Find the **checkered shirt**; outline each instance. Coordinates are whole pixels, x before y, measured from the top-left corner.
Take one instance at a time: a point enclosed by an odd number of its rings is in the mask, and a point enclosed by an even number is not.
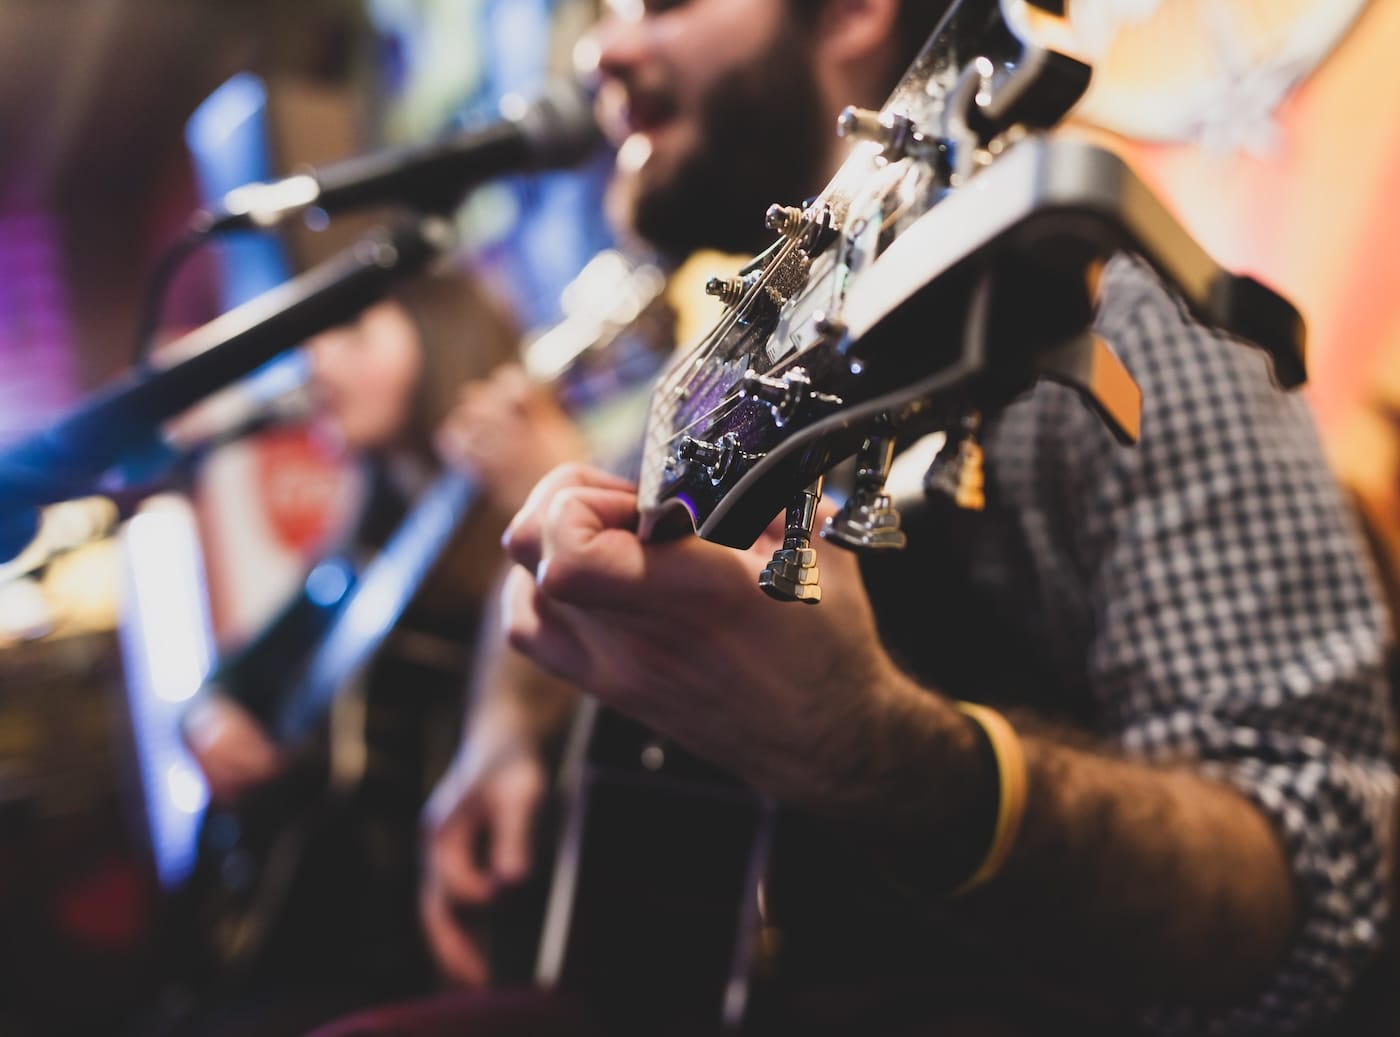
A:
[[[1330,475],[1302,398],[1274,388],[1264,354],[1196,325],[1144,264],[1119,256],[1107,268],[1099,327],[1145,393],[1141,442],[1120,447],[1073,391],[1045,383],[1003,413],[985,435],[989,506],[970,551],[970,582],[1011,616],[1062,687],[1087,688],[1090,722],[1128,754],[1154,761],[1190,760],[1237,788],[1268,816],[1286,846],[1299,891],[1301,927],[1287,960],[1262,990],[1230,1009],[1205,1016],[1179,1006],[1161,1006],[1147,1022],[1163,1033],[1289,1033],[1329,1018],[1380,945],[1386,916],[1389,832],[1395,792],[1388,693],[1382,666],[1389,628],[1352,516]]]

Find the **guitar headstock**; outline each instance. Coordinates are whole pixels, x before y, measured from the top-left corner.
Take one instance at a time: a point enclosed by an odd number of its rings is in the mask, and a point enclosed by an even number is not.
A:
[[[855,454],[857,483],[841,511],[821,532],[829,542],[855,550],[903,547],[899,518],[883,489],[896,443],[942,429],[950,439],[925,484],[947,489],[962,506],[980,507],[979,422],[1047,376],[1075,385],[1123,441],[1135,439],[1141,394],[1110,348],[1091,334],[1096,273],[1109,256],[1123,248],[1137,249],[1175,284],[1197,313],[1257,341],[1273,342],[1276,369],[1285,381],[1300,381],[1300,323],[1288,303],[1215,267],[1118,159],[1088,144],[1048,135],[1088,87],[1089,67],[1035,43],[1025,0],[957,0],[881,111],[846,110],[837,129],[860,142],[827,189],[802,210],[773,206],[767,219],[778,240],[736,277],[709,284],[728,310],[712,332],[674,361],[655,387],[643,455],[640,495],[644,536],[661,537],[692,529],[715,542],[747,548],[785,507],[787,540],[759,580],[766,591],[785,600],[819,601],[812,526],[824,472]],[[1059,5],[1045,0],[1035,18]]]

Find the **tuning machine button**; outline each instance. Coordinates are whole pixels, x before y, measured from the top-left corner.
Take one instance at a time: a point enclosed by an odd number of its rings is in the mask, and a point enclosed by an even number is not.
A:
[[[745,294],[758,280],[758,274],[754,273],[747,276],[731,277],[712,277],[705,284],[705,293],[718,299],[725,305],[731,307],[737,306]]]
[[[905,116],[852,106],[846,106],[837,119],[837,133],[840,138],[873,141],[886,150],[894,149],[902,151],[901,143],[916,132],[914,123]]]
[[[905,548],[908,538],[901,528],[901,517],[884,488],[892,465],[895,440],[891,437],[873,437],[865,442],[857,456],[855,488],[839,512],[828,519],[821,533],[822,537],[837,546],[851,550],[891,550]]]
[[[765,224],[768,229],[779,233],[788,238],[796,238],[803,234],[807,226],[804,210],[799,207],[775,204],[770,206],[766,213]]]
[[[705,289],[707,294],[720,300],[723,304],[736,310],[756,285],[762,285],[757,296],[749,304],[751,315],[762,312],[765,305],[775,311],[784,304],[785,298],[775,285],[765,283],[762,271],[755,271],[744,275],[726,278],[712,277],[706,282]]]
[[[941,170],[947,165],[948,142],[938,138],[924,134],[914,122],[906,116],[893,113],[884,113],[848,105],[837,118],[838,137],[875,142],[886,158],[893,161],[901,158],[910,157],[935,163]]]
[[[731,473],[738,460],[752,460],[754,456],[740,450],[737,436],[733,433],[727,433],[716,442],[710,442],[687,435],[680,436],[677,446],[676,456],[679,461],[697,465],[705,470],[712,482],[717,485],[723,482]]]
[[[820,602],[822,596],[815,551],[811,545],[817,506],[820,500],[822,483],[821,478],[799,493],[788,506],[783,547],[777,550],[758,578],[759,587],[772,598],[782,601],[801,601],[812,605]]]
[[[860,374],[864,369],[864,360],[859,354],[856,341],[850,338],[848,325],[839,318],[818,313],[814,318],[812,328],[817,340],[817,344],[834,349],[839,357],[845,361],[851,374]]]
[[[929,496],[939,495],[949,498],[959,507],[965,510],[980,511],[985,508],[985,475],[983,450],[979,441],[980,415],[974,413],[964,420],[961,428],[950,434],[948,441],[933,461],[924,477],[924,491]]]
[[[818,314],[813,320],[813,329],[820,338],[824,344],[839,344],[845,337],[848,329],[846,324],[838,318],[832,317],[825,314]]]
[[[793,367],[777,378],[762,375],[751,369],[746,372],[740,386],[740,392],[746,398],[759,400],[769,405],[775,426],[782,428],[804,405],[819,404],[828,408],[841,406],[843,402],[839,396],[813,390],[811,377],[804,367]]]

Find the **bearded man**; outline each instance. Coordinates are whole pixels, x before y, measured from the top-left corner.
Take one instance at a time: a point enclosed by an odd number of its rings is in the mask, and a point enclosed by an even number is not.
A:
[[[780,839],[769,884],[786,962],[748,1024],[760,1033],[1335,1032],[1340,1010],[1381,946],[1388,908],[1385,838],[1396,795],[1383,669],[1387,625],[1348,514],[1326,469],[1302,402],[1272,389],[1263,357],[1191,321],[1169,290],[1138,262],[1118,256],[1105,271],[1097,326],[1144,389],[1142,442],[1124,449],[1065,388],[1041,384],[985,429],[987,509],[970,522],[933,520],[913,556],[863,581],[854,558],[823,551],[823,604],[811,609],[773,603],[753,584],[772,544],[741,553],[694,539],[653,545],[636,538],[636,496],[628,482],[576,465],[555,470],[537,486],[507,535],[515,559],[505,602],[512,644],[546,668],[748,782],[795,819]],[[637,233],[676,256],[699,246],[752,247],[764,207],[815,193],[844,157],[828,128],[847,103],[877,107],[944,5],[879,0],[660,0],[619,3],[597,34],[604,106],[627,133],[629,208]],[[522,820],[536,797],[499,795],[490,772],[461,794],[475,806],[473,836],[507,849],[468,869],[478,891],[512,875],[491,872],[493,858],[521,867]],[[532,1032],[590,1033],[587,1009],[534,1017]],[[997,835],[1014,776],[1022,817],[1013,840]],[[912,581],[935,603],[927,612],[896,608]],[[500,1022],[462,1016],[455,1032],[489,1035]]]

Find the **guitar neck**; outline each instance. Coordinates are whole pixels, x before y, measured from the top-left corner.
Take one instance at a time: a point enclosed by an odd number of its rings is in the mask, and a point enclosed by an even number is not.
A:
[[[366,568],[313,655],[301,680],[280,704],[275,729],[279,741],[286,746],[306,740],[325,715],[340,688],[359,675],[384,642],[479,496],[478,483],[457,471],[447,471],[425,491],[385,545]]]

